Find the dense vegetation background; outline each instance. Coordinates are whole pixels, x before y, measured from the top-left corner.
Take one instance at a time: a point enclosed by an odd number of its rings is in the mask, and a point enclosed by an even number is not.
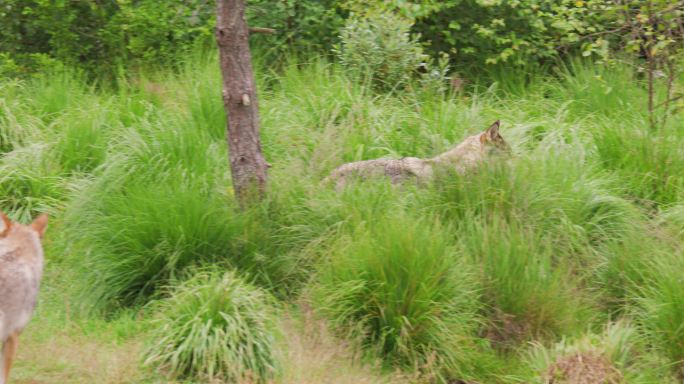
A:
[[[277,34],[251,36],[258,84],[264,153],[271,164],[268,199],[244,211],[237,207],[230,185],[219,69],[213,44],[214,2],[4,0],[0,16],[0,207],[21,222],[44,210],[53,217],[46,241],[48,263],[38,313],[26,332],[15,375],[19,382],[73,383],[210,382],[356,383],[405,382],[521,383],[679,383],[684,376],[684,247],[684,123],[681,116],[681,3],[672,1],[621,2],[591,1],[260,1],[249,1],[250,25],[277,28]],[[392,188],[383,180],[354,184],[340,193],[320,182],[333,168],[345,162],[381,157],[434,156],[499,119],[514,153],[510,159],[489,163],[473,175],[442,177],[429,186]]]

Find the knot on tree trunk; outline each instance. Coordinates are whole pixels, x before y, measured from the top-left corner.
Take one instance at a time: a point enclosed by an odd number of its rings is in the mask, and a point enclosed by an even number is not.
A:
[[[261,151],[259,139],[259,120],[254,78],[248,40],[249,31],[244,18],[245,0],[218,0],[216,38],[219,47],[221,69],[223,80],[223,95],[228,125],[228,139],[232,178],[235,195],[243,207],[253,200],[262,198],[266,190],[267,169],[266,162]]]

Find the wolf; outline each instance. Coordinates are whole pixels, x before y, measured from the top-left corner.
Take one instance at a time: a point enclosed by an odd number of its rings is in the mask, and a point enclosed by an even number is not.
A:
[[[378,159],[361,161],[344,164],[338,167],[325,179],[324,183],[335,182],[336,188],[340,189],[346,185],[351,178],[366,179],[376,177],[388,177],[393,185],[409,180],[413,180],[420,184],[424,184],[432,180],[437,171],[454,171],[460,174],[464,174],[475,168],[486,159],[499,154],[510,154],[510,146],[499,133],[500,121],[498,120],[483,132],[468,137],[462,142],[450,150],[429,159],[422,159],[414,157],[406,157],[399,159]]]
[[[7,384],[11,367],[18,345],[18,337],[33,315],[43,271],[44,256],[41,242],[47,228],[48,218],[45,214],[41,215],[29,225],[24,225],[11,221],[4,213],[0,212],[0,218],[4,224],[4,228],[0,232],[0,340],[2,344],[2,371],[0,377],[0,384]]]

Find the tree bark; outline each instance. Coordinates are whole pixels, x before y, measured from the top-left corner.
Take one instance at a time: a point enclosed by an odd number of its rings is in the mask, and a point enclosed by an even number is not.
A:
[[[249,30],[244,18],[245,4],[244,0],[217,0],[217,19],[216,36],[220,57],[220,64],[223,80],[222,96],[227,118],[227,136],[233,186],[235,195],[243,208],[248,202],[261,199],[265,195],[268,165],[262,154],[259,133],[259,119],[257,98],[248,39]]]

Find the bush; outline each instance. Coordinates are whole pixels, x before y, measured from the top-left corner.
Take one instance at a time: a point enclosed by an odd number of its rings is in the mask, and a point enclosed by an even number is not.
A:
[[[343,67],[353,74],[381,89],[400,89],[406,86],[414,76],[422,63],[427,59],[419,42],[410,35],[411,22],[406,19],[388,13],[384,13],[361,19],[357,18],[350,19],[342,31],[340,45],[336,52]]]
[[[20,74],[41,69],[41,62],[33,60],[35,54],[46,54],[60,62],[87,68],[92,74],[113,75],[117,66],[141,62],[148,64],[163,62],[168,64],[180,59],[193,45],[212,37],[213,5],[201,0],[193,0],[173,3],[163,3],[147,0],[119,2],[112,1],[95,4],[84,2],[43,1],[35,0],[21,1],[7,0],[0,11],[0,22],[4,27],[0,33],[0,52],[8,52],[11,58],[19,62],[12,72]],[[5,60],[6,71],[10,68]]]
[[[45,53],[19,53],[11,55],[6,52],[0,52],[0,77],[15,77],[13,78],[37,77],[47,72],[57,72],[66,70],[64,64],[60,61],[51,57]]]
[[[215,3],[202,0],[188,0],[170,3],[153,0],[113,1],[98,3],[31,0],[5,0],[0,11],[0,24],[4,26],[0,33],[0,75],[25,76],[43,70],[62,66],[62,63],[87,69],[89,73],[98,77],[115,76],[122,67],[141,65],[172,65],[185,58],[188,52],[198,46],[213,46],[213,31],[215,24]],[[338,34],[348,13],[337,1],[290,0],[281,2],[250,0],[246,11],[249,25],[274,28],[278,31],[271,36],[257,35],[252,40],[262,53],[278,55],[288,51],[326,53],[338,39]]]
[[[315,309],[327,317],[338,331],[361,337],[363,346],[383,357],[392,365],[421,367],[458,375],[464,374],[473,347],[470,335],[478,321],[476,313],[479,309],[478,290],[469,267],[451,245],[447,228],[437,222],[416,219],[405,215],[391,215],[384,218],[375,217],[374,221],[361,223],[351,235],[343,236],[332,247],[329,260],[322,268],[316,282],[311,288]]]
[[[266,382],[277,374],[279,367],[275,344],[278,333],[276,323],[273,298],[268,294],[246,283],[233,272],[222,273],[205,271],[198,273],[172,290],[169,298],[155,303],[153,307],[156,313],[145,356],[145,364],[157,367],[172,377],[197,379],[203,381],[222,380],[226,382]]]
[[[491,0],[450,0],[412,8],[405,6],[404,10],[417,18],[413,31],[421,34],[423,40],[427,42],[432,52],[450,52],[458,65],[480,69],[485,65],[504,63],[520,67],[534,66],[542,61],[558,57],[559,52],[574,50],[588,51],[591,40],[581,40],[585,36],[610,29],[617,15],[615,11],[608,12],[606,2],[599,0],[594,1],[520,0],[511,1]],[[607,49],[607,40],[597,38],[598,46]],[[396,2],[400,8],[402,2]]]
[[[339,31],[343,27],[348,14],[340,0],[291,0],[274,2],[270,0],[249,0],[246,10],[246,16],[249,25],[259,27],[268,27],[276,29],[276,34],[256,36],[252,40],[261,52],[276,56],[286,53],[309,53],[314,52],[324,54],[328,52],[339,39]]]

